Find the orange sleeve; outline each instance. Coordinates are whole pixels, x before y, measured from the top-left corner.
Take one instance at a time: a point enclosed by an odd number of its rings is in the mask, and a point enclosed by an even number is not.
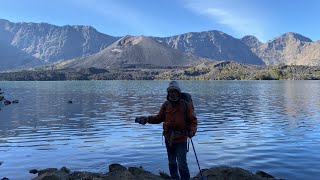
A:
[[[158,114],[153,116],[148,116],[148,118],[147,122],[151,124],[158,124],[162,122],[164,122],[165,114],[165,109],[166,109],[165,105],[166,107],[165,103],[163,103],[160,109]]]

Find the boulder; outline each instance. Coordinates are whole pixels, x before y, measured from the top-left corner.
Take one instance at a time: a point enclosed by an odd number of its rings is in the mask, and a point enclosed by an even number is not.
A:
[[[123,166],[119,164],[115,163],[110,165],[109,166],[109,172],[122,171],[126,171],[124,170],[128,169]]]
[[[275,179],[275,177],[263,171],[259,170],[255,173],[258,177],[259,176],[264,178]]]
[[[69,180],[69,174],[63,171],[61,171],[56,168],[49,168],[42,170],[38,171],[38,177],[31,179],[34,180]]]
[[[257,175],[256,175],[249,171],[238,167],[219,166],[204,170],[202,173],[203,176],[207,178],[207,180],[227,180],[225,179],[232,180],[263,180],[268,179]],[[199,173],[194,179],[200,178],[200,173]]]
[[[156,175],[143,169],[142,167],[129,167],[127,168],[117,163],[109,165],[109,173],[79,172],[74,172],[70,173],[70,170],[65,167],[63,167],[59,170],[55,168],[50,168],[38,171],[38,176],[32,180],[67,180],[65,179],[72,180],[84,179],[115,180],[157,180],[170,179],[170,176],[167,175],[163,176],[160,172],[160,175]],[[274,180],[278,179],[267,173],[262,171],[258,171],[254,174],[247,170],[237,167],[222,166],[212,167],[213,168],[203,170],[202,175],[208,180],[263,180]],[[191,179],[192,180],[200,180],[200,173]]]

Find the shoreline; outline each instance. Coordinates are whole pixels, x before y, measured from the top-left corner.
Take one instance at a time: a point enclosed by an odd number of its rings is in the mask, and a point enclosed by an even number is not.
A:
[[[165,172],[161,172],[157,175],[143,169],[143,167],[125,167],[118,163],[114,163],[109,165],[109,172],[103,173],[90,172],[82,171],[77,171],[71,172],[68,168],[64,167],[60,168],[48,168],[40,170],[33,169],[28,172],[37,175],[31,180],[45,180],[49,179],[56,180],[78,180],[82,179],[91,180],[144,180],[142,179],[154,180],[171,179],[169,175]],[[254,173],[239,167],[221,166],[216,166],[208,169],[204,169],[201,174],[207,180],[223,180],[227,179],[248,180],[284,180],[281,178],[277,178],[263,171],[259,170]],[[191,180],[195,180],[202,179],[199,172],[195,177],[191,177]],[[10,180],[10,177],[3,177],[2,180]]]

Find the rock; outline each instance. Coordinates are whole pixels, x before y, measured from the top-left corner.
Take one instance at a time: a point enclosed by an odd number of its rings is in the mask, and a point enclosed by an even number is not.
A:
[[[139,167],[140,168],[136,167],[129,167],[128,170],[133,177],[138,180],[143,179],[150,179],[155,180],[160,179],[158,180],[163,179],[159,176],[155,175],[150,172],[144,170],[143,168]]]
[[[69,178],[67,174],[62,173],[58,171],[58,172],[45,173],[40,176],[37,177],[31,180],[69,180]]]
[[[140,174],[146,171],[143,170],[143,168],[139,167],[129,167],[128,170],[130,172],[133,174]]]
[[[218,167],[214,167],[209,169],[202,172],[202,174],[205,178],[206,176],[208,180],[212,179],[219,180],[231,179],[238,180],[260,180],[265,179],[252,173],[251,172],[241,168],[237,167],[230,167],[224,166],[220,166]],[[200,178],[200,173],[195,177],[196,178]]]
[[[8,105],[12,103],[11,102],[7,100],[5,100],[4,103],[4,105]]]
[[[9,180],[9,178],[5,177],[0,180]]]
[[[129,167],[129,168],[123,171],[113,171],[106,174],[105,175],[105,179],[108,180],[106,179],[114,180],[112,179],[123,180],[142,180],[140,179],[149,180],[164,180],[159,176],[155,175],[150,172],[146,171],[139,167]]]
[[[38,171],[38,174],[39,176],[46,173],[53,173],[58,171],[58,169],[56,168],[48,168]]]
[[[163,172],[159,172],[161,176],[152,173],[145,170],[141,167],[128,167],[128,168],[116,163],[109,165],[109,172],[105,174],[104,173],[82,172],[74,172],[70,173],[70,170],[63,166],[59,171],[55,168],[50,168],[38,171],[38,176],[32,180],[77,180],[81,179],[86,180],[122,180],[156,180],[171,179],[170,176]],[[249,171],[238,167],[218,166],[203,170],[202,175],[208,180],[224,180],[228,179],[233,180],[266,180],[270,179],[277,180],[273,176],[269,174],[262,171],[257,171],[255,175]],[[200,173],[195,177],[191,178],[191,180],[200,180]]]
[[[31,179],[34,180],[69,180],[69,174],[68,174],[63,171],[61,171],[56,168],[46,168],[48,169],[40,170],[38,173],[38,177]]]
[[[74,102],[70,100],[69,99],[68,103],[71,104]]]
[[[115,163],[110,165],[109,166],[109,172],[122,171],[126,170],[127,169],[123,166],[119,164]]]
[[[259,170],[255,173],[258,177],[259,176],[265,178],[271,178],[275,179],[275,177],[263,171]]]
[[[0,105],[2,105],[3,102],[3,105],[8,105],[17,103],[20,101],[16,100],[11,101],[7,99],[6,99],[4,95],[1,95],[1,94],[5,94],[4,93],[3,91],[2,93],[0,88],[0,102],[1,104]]]
[[[105,175],[100,173],[86,172],[82,172],[76,171],[69,174],[69,179],[72,180],[84,180],[91,179],[89,180],[94,179],[105,179]]]
[[[70,172],[70,170],[68,168],[64,167],[63,167],[59,170],[62,172],[69,174]]]
[[[29,173],[35,174],[39,172],[38,171],[37,169],[31,169],[33,170],[29,170]]]
[[[166,173],[163,171],[159,171],[159,174],[162,179],[171,179],[171,176]]]

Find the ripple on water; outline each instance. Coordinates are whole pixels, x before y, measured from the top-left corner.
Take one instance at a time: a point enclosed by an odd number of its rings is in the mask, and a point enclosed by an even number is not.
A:
[[[1,111],[0,142],[1,161],[6,162],[0,166],[4,175],[13,179],[33,179],[27,170],[35,168],[58,167],[62,164],[73,170],[80,170],[106,172],[109,164],[117,162],[129,166],[142,166],[156,174],[159,168],[168,172],[166,152],[162,139],[162,125],[139,125],[133,122],[136,116],[156,114],[166,97],[165,91],[168,81],[91,81],[71,82],[1,82],[2,88],[7,88],[22,102],[15,106],[7,106],[5,110]],[[319,82],[311,81],[243,81],[239,82],[227,81],[181,81],[181,87],[192,94],[196,112],[199,121],[197,134],[193,139],[201,167],[206,168],[217,165],[241,166],[252,171],[263,170],[276,176],[288,179],[313,179],[320,175],[318,169],[320,160],[318,151],[320,147],[319,135],[320,125],[320,105]],[[191,174],[195,175],[197,171],[197,165],[192,149],[188,154],[188,160]],[[66,103],[70,99],[74,100],[72,104]]]

